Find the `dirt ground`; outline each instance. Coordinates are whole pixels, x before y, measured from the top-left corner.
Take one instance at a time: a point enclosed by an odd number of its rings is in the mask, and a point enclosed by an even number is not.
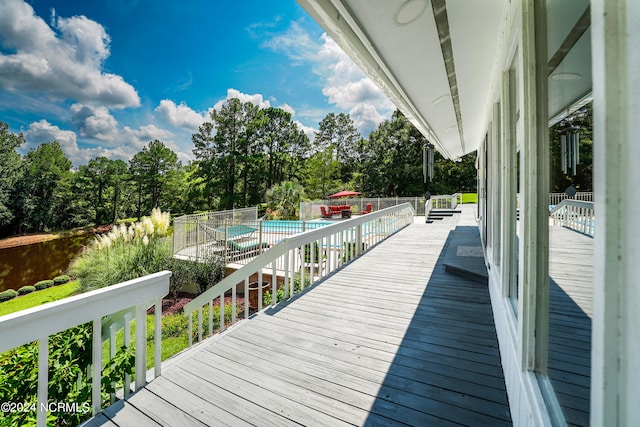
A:
[[[70,236],[73,235],[78,235],[86,233],[102,233],[107,232],[111,229],[112,225],[103,225],[103,226],[53,233],[37,233],[13,236],[8,238],[0,239],[0,249],[4,249],[43,242]]]

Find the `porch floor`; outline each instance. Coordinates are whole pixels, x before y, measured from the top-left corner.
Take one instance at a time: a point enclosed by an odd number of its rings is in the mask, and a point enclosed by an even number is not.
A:
[[[429,224],[415,223],[375,247],[369,252],[287,303],[259,314],[249,321],[242,321],[223,333],[202,342],[163,365],[163,375],[123,402],[117,402],[91,421],[91,425],[262,425],[284,426],[289,425],[512,425],[487,285],[445,272],[444,261],[447,246],[455,226],[475,225],[473,218],[474,206],[463,206],[463,213],[446,222]]]
[[[568,424],[579,426],[589,425],[590,409],[591,336],[592,330],[593,238],[562,227],[551,226],[549,230],[550,245],[549,260],[550,292],[549,303],[549,349],[548,374]]]

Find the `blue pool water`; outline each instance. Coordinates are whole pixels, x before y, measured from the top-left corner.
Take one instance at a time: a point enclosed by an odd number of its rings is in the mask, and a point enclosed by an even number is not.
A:
[[[319,228],[334,223],[330,221],[309,221],[305,222],[298,220],[269,220],[265,221],[262,221],[262,228],[263,232],[271,232],[276,233],[280,232],[293,233],[300,233],[307,230]]]

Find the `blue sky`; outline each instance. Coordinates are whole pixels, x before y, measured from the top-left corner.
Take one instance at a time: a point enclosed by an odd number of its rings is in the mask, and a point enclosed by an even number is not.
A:
[[[0,120],[8,123],[11,131],[23,133],[27,142],[20,150],[24,152],[42,143],[57,140],[76,166],[100,155],[127,160],[152,140],[159,139],[178,153],[183,162],[193,158],[191,136],[213,108],[217,108],[231,96],[263,106],[281,107],[292,113],[295,121],[311,138],[320,120],[330,112],[349,112],[364,137],[380,122],[390,116],[394,107],[294,0],[250,0],[242,2],[203,0],[101,0],[87,1],[65,0],[0,0]]]

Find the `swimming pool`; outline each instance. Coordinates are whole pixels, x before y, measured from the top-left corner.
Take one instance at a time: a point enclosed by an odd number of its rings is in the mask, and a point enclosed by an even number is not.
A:
[[[282,233],[293,234],[300,233],[307,230],[320,228],[327,225],[333,224],[335,222],[327,221],[312,221],[290,220],[266,220],[261,222],[263,232],[276,233]]]

